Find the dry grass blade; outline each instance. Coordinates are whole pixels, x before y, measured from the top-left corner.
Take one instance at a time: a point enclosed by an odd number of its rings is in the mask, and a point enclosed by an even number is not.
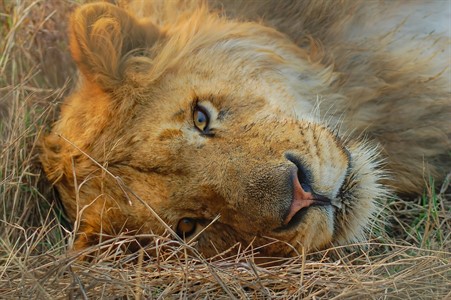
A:
[[[67,93],[74,70],[66,48],[65,20],[73,4],[70,0],[28,1],[0,1],[0,262],[0,299],[27,298],[45,299],[72,298],[122,298],[130,299],[201,298],[228,299],[232,298],[377,299],[449,299],[451,283],[451,225],[449,179],[437,195],[431,188],[421,200],[409,202],[393,199],[386,204],[391,220],[374,227],[374,241],[341,248],[337,247],[320,252],[291,258],[256,259],[259,249],[242,249],[235,255],[225,252],[210,260],[204,258],[189,244],[177,238],[169,226],[167,235],[159,236],[150,234],[143,236],[151,241],[143,250],[129,254],[126,245],[138,238],[124,234],[107,240],[81,253],[69,252],[67,246],[74,233],[68,226],[49,183],[45,181],[37,159],[39,136],[46,130],[57,114],[57,105]],[[135,201],[140,199],[124,185],[123,190]],[[94,258],[88,262],[78,260],[81,255]],[[388,234],[382,229],[389,224]]]

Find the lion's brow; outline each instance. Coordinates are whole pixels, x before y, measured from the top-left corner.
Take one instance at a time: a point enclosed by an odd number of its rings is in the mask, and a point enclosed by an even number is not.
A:
[[[179,121],[184,120],[185,112],[187,112],[183,109],[180,109],[180,110],[173,114],[173,119],[177,120]]]

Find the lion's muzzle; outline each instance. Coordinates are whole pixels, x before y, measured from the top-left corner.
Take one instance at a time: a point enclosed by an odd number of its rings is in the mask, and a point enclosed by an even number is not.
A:
[[[253,126],[239,136],[244,143],[232,160],[226,160],[227,167],[224,172],[227,179],[221,187],[220,195],[227,199],[227,205],[232,208],[230,215],[223,213],[224,219],[228,218],[235,223],[246,224],[250,231],[260,234],[265,234],[269,231],[282,231],[295,229],[304,223],[310,223],[313,216],[326,211],[331,214],[340,202],[337,198],[349,171],[351,157],[342,142],[325,127],[309,123],[292,122],[286,123],[273,122],[271,126],[278,129],[276,136],[273,131],[264,130],[265,126]],[[227,155],[236,150],[228,148]],[[266,142],[256,147],[259,143],[255,140]],[[278,148],[282,151],[273,151]]]

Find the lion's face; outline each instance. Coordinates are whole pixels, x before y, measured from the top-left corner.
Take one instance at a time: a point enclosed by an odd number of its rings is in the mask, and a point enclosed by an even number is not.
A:
[[[194,24],[195,16],[190,21],[162,34],[152,59],[157,64],[166,59],[169,64],[151,81],[146,75],[148,64],[142,66],[139,60],[133,62],[134,75],[124,72],[133,79],[133,87],[118,86],[108,90],[100,86],[101,93],[106,102],[120,101],[122,107],[127,106],[127,116],[122,115],[125,108],[117,109],[111,104],[105,127],[91,137],[96,140],[101,136],[108,136],[96,150],[91,142],[84,150],[98,160],[104,160],[111,172],[121,177],[125,184],[154,209],[162,219],[180,235],[188,239],[196,236],[198,249],[206,255],[213,255],[239,243],[257,247],[278,239],[293,246],[295,250],[323,248],[331,243],[352,240],[360,236],[375,209],[374,201],[380,194],[378,183],[379,171],[375,170],[374,151],[333,131],[316,110],[317,93],[326,94],[332,75],[319,64],[309,62],[308,54],[273,30],[257,24],[238,24],[215,19],[204,20],[204,27]],[[138,202],[129,205],[127,197],[111,187],[111,200],[102,199],[103,207],[113,206],[115,216],[120,215],[126,228],[143,232],[164,232],[164,226]],[[90,96],[93,84],[87,82],[71,98],[72,104],[63,109],[62,120],[53,131],[69,135],[71,115],[95,108],[73,108]],[[262,249],[269,254],[289,254],[293,249],[281,242]],[[75,198],[65,187],[57,184],[66,206]],[[86,202],[93,201],[96,185],[86,184]],[[79,64],[86,77],[93,79],[81,58]],[[177,52],[173,47],[182,40],[184,49]],[[98,224],[84,217],[91,228]],[[171,54],[180,56],[175,59],[168,59]],[[78,214],[69,210],[74,219]],[[119,223],[110,227],[125,226]]]

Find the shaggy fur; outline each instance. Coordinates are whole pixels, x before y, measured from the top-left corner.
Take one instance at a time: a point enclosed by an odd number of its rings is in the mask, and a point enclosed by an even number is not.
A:
[[[259,246],[275,239],[283,241],[263,248],[262,252],[271,255],[287,255],[304,247],[310,250],[360,239],[377,207],[377,202],[391,190],[406,194],[421,193],[428,175],[440,179],[450,168],[451,104],[449,78],[449,37],[419,31],[417,24],[429,19],[416,16],[428,9],[435,9],[435,5],[406,2],[402,4],[362,1],[263,1],[212,1],[208,5],[197,1],[141,1],[126,5],[126,9],[103,3],[84,5],[72,15],[70,34],[72,55],[80,70],[79,85],[62,106],[60,119],[43,142],[41,159],[48,177],[58,189],[64,206],[78,233],[75,249],[80,249],[123,231],[162,234],[166,229],[164,222],[186,239],[196,236],[196,247],[208,257],[237,244]],[[162,220],[151,214],[148,204]]]

